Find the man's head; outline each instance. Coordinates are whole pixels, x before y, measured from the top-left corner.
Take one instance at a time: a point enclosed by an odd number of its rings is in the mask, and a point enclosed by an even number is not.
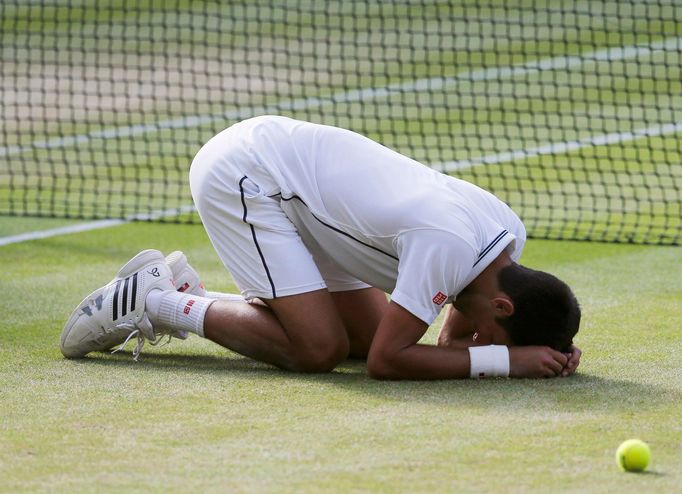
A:
[[[581,311],[576,298],[568,285],[551,274],[512,263],[500,269],[497,275],[499,289],[507,295],[513,305],[512,313],[505,317],[496,317],[496,322],[504,328],[514,345],[545,345],[560,351],[568,351],[574,336],[578,331],[581,315]]]

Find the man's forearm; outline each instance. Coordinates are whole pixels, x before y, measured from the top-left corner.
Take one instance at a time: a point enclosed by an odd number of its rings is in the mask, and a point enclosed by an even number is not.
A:
[[[400,306],[392,302],[385,314],[376,332],[368,357],[368,369],[372,377],[380,379],[441,379],[469,377],[470,369],[469,354],[466,349],[456,349],[422,344],[418,343],[428,328],[426,324]]]
[[[428,328],[428,325],[392,301],[379,325],[370,349],[368,359],[368,370],[371,376],[378,379],[453,379],[471,377],[471,355],[468,349],[442,347],[418,343]],[[476,368],[485,367],[484,372],[489,367],[493,375],[508,375],[512,377],[550,377],[559,375],[568,361],[567,356],[548,347],[527,346],[510,348],[505,354],[509,365],[505,367],[508,373],[496,373],[497,365],[490,365],[489,358],[499,359],[499,354],[491,347],[487,358],[478,358]]]
[[[379,379],[399,380],[404,379],[416,379],[420,380],[469,378],[470,372],[469,350],[440,347],[431,345],[414,344],[389,355],[382,355],[368,362],[368,368],[372,377]]]

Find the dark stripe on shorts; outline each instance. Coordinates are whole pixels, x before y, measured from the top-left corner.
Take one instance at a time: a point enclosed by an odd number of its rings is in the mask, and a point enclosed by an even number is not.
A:
[[[239,182],[239,186],[241,195],[241,199],[243,207],[243,221],[250,226],[251,231],[254,242],[259,255],[261,259],[263,265],[271,287],[272,293],[272,298],[276,298],[276,291],[275,286],[270,273],[268,266],[258,242],[257,239],[255,227],[247,221],[247,208],[245,198],[245,194],[242,183],[249,177],[243,176]]]
[[[487,245],[479,255],[476,261],[472,266],[476,266],[505,236],[509,233],[507,230],[503,230],[500,234]]]
[[[353,240],[371,249],[381,253],[399,262],[399,258],[376,247],[366,243],[339,229],[323,221],[314,214],[303,200],[297,195],[293,195],[292,197],[286,198],[282,196],[282,201],[289,201],[295,199],[302,203],[308,209],[310,213],[318,222],[332,230]]]

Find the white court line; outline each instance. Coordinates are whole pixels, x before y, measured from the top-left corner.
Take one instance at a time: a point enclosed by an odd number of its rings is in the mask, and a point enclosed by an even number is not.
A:
[[[548,70],[567,70],[583,64],[606,61],[619,61],[652,55],[658,52],[682,49],[682,37],[670,37],[645,45],[634,45],[604,49],[580,55],[555,57],[532,61],[505,67],[494,67],[464,72],[451,77],[435,77],[388,85],[380,88],[369,88],[339,92],[325,97],[313,97],[291,100],[285,100],[270,106],[247,107],[213,115],[197,115],[159,121],[154,123],[133,125],[95,131],[86,134],[36,141],[28,145],[0,146],[0,156],[5,156],[21,154],[37,149],[56,149],[86,143],[94,139],[111,139],[143,135],[169,129],[186,129],[221,121],[239,120],[260,114],[274,113],[284,110],[296,110],[316,108],[337,103],[347,103],[377,99],[407,92],[444,89],[463,83],[507,79]]]
[[[476,166],[510,162],[550,154],[562,154],[589,147],[594,147],[621,143],[648,137],[655,137],[682,132],[682,123],[671,123],[658,126],[636,129],[632,131],[590,136],[577,140],[551,143],[537,147],[494,154],[468,160],[460,160],[441,163],[433,166],[446,171],[453,171],[465,169]]]
[[[148,213],[132,215],[124,219],[107,219],[44,230],[28,232],[12,236],[0,237],[0,246],[28,241],[48,238],[67,234],[76,233],[111,227],[128,223],[135,221],[149,221],[177,215],[194,211],[194,205],[186,205],[175,208]]]
[[[4,237],[0,237],[0,246],[53,237],[67,234],[76,233],[115,226],[126,223],[126,220],[120,219],[107,219],[97,221],[45,230],[35,231]]]
[[[579,140],[552,143],[534,148],[499,153],[468,160],[461,160],[430,164],[434,168],[446,171],[453,171],[465,169],[481,165],[486,165],[510,162],[543,155],[565,153],[589,147],[594,147],[615,144],[651,137],[655,137],[682,132],[682,123],[672,123],[660,126],[637,129],[629,132],[612,133],[595,136],[589,136]],[[86,231],[118,225],[138,220],[151,220],[174,215],[195,210],[193,205],[186,205],[179,208],[156,212],[146,215],[137,215],[124,219],[103,220],[82,224],[41,231],[30,232],[8,237],[0,238],[0,246],[32,240],[48,238],[59,235]]]

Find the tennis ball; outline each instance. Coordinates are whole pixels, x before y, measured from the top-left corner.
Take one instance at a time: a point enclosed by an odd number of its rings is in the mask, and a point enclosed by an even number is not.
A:
[[[646,443],[638,439],[630,439],[623,442],[618,448],[616,452],[616,462],[623,471],[640,472],[646,468],[650,460],[650,448]]]

